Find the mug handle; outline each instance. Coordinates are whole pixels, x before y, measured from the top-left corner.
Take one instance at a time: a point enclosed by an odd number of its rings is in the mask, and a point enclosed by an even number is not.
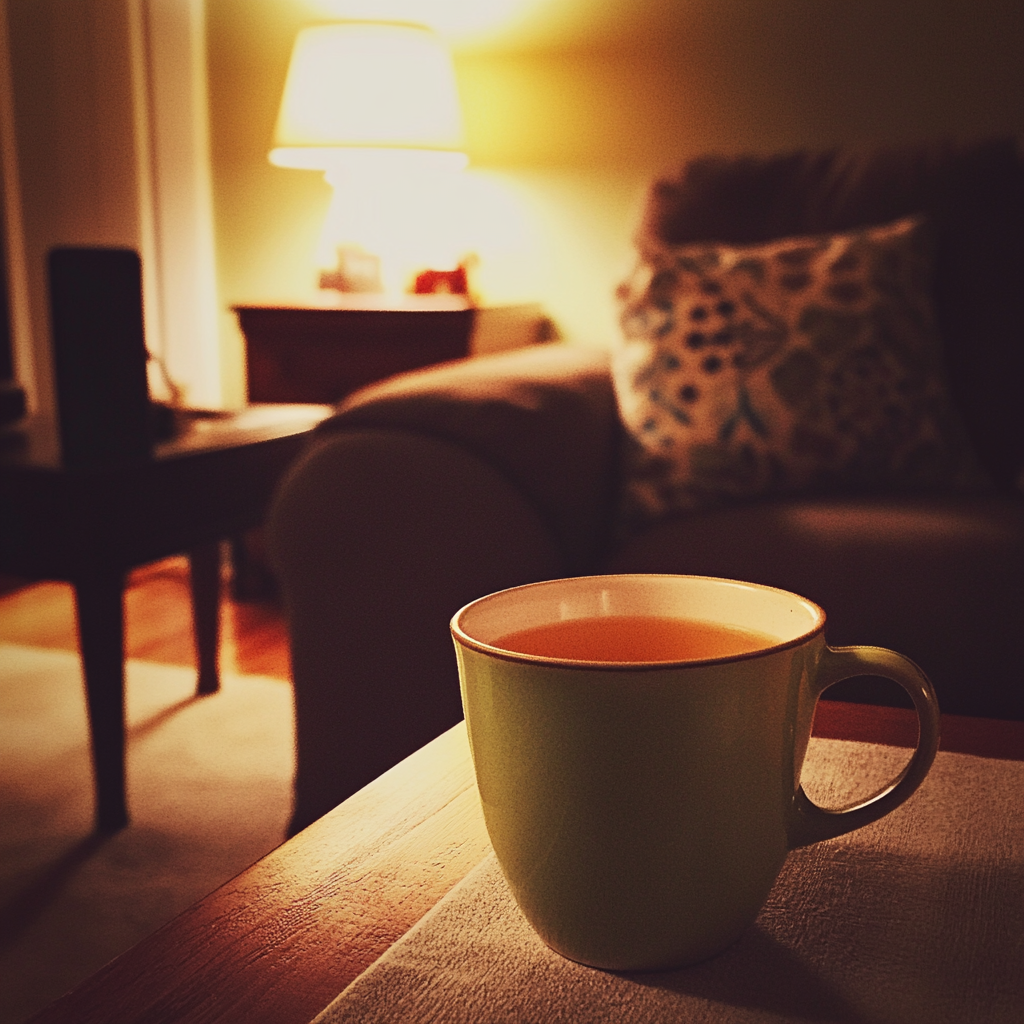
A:
[[[876,821],[904,802],[922,783],[934,760],[939,744],[940,720],[937,699],[929,679],[911,659],[884,648],[858,646],[837,648],[824,647],[814,681],[815,701],[828,686],[857,675],[873,675],[889,679],[903,687],[913,700],[919,723],[919,740],[911,759],[896,779],[872,796],[849,807],[836,809],[822,808],[811,801],[800,784],[796,791],[788,834],[790,850],[849,832]]]

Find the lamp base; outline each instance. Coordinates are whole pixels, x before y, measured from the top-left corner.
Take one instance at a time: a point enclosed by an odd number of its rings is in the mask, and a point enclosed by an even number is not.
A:
[[[336,163],[324,173],[333,192],[315,258],[318,266],[325,270],[328,287],[349,291],[377,291],[399,294],[409,291],[416,273],[425,268],[454,268],[468,248],[458,212],[464,183],[457,159],[462,154],[398,149],[385,150],[353,149],[338,154]],[[369,254],[378,259],[379,284],[367,258]]]

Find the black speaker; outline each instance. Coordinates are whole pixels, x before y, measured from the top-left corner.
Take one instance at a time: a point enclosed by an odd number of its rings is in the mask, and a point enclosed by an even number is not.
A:
[[[110,248],[56,248],[48,254],[49,292],[54,365],[62,455],[65,466],[89,466],[145,460],[152,454],[151,418],[144,333],[140,258],[133,250]]]

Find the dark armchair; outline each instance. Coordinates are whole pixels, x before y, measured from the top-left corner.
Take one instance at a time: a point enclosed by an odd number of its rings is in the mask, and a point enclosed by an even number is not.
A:
[[[616,530],[622,432],[605,352],[556,344],[449,364],[386,381],[351,397],[325,425],[280,489],[270,526],[271,549],[284,592],[291,633],[297,717],[298,766],[293,830],[298,830],[459,719],[462,711],[447,620],[463,603],[494,590],[544,578],[600,572],[679,572],[742,578],[795,590],[825,606],[829,643],[887,645],[916,659],[932,678],[945,712],[1024,719],[1024,499],[1019,488],[1024,456],[1024,171],[1012,141],[966,146],[914,146],[862,154],[839,152],[693,162],[652,188],[640,238],[745,242],[855,227],[922,212],[934,223],[937,241],[934,302],[946,352],[952,397],[991,485],[974,492],[810,494],[744,503],[677,516],[626,539]],[[859,699],[889,699],[864,681]]]

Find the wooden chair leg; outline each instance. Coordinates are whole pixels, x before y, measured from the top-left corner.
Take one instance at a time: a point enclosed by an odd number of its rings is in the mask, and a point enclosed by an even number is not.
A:
[[[216,693],[220,687],[218,664],[220,629],[221,551],[219,541],[192,549],[189,554],[194,632],[198,669],[197,695]]]
[[[125,689],[124,666],[123,575],[99,572],[75,580],[74,585],[80,648],[85,683],[96,791],[96,825],[99,832],[114,832],[128,824],[125,784]]]

